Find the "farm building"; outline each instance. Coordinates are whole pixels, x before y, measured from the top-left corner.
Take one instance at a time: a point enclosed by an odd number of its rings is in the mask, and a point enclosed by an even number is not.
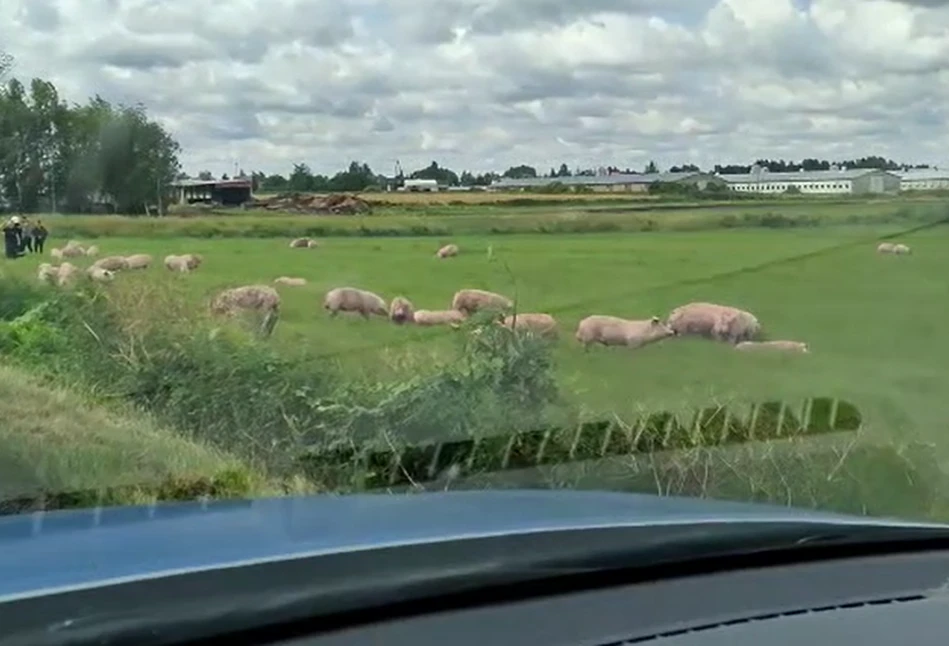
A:
[[[926,169],[914,169],[903,172],[897,172],[901,179],[900,188],[902,191],[935,190],[949,190],[949,171],[932,168]]]
[[[726,184],[723,180],[716,175],[698,172],[667,172],[642,174],[636,173],[619,173],[595,175],[579,175],[563,177],[544,177],[517,179],[502,178],[491,185],[490,190],[522,190],[526,188],[543,187],[556,182],[568,186],[583,186],[597,192],[647,192],[650,185],[657,182],[691,184],[703,189],[710,183]]]
[[[770,172],[765,168],[755,166],[749,174],[723,174],[718,176],[728,183],[732,190],[740,192],[771,193],[783,193],[793,188],[805,194],[845,194],[894,193],[900,190],[900,177],[892,172],[874,169],[844,169],[813,171],[785,172]]]
[[[190,179],[180,180],[171,184],[178,192],[178,202],[182,204],[189,204],[199,202],[206,202],[230,206],[238,206],[252,200],[253,184],[250,178],[237,178],[239,179],[204,180]]]

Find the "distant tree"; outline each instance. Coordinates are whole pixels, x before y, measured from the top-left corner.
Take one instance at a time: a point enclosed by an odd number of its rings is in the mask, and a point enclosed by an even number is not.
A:
[[[644,170],[644,174],[651,174],[658,173],[659,171],[655,161],[650,161],[646,166]]]
[[[450,169],[440,167],[437,162],[433,161],[428,167],[413,172],[408,176],[412,179],[429,179],[436,180],[439,185],[450,186],[458,186],[460,182],[458,175]]]
[[[538,175],[537,170],[533,167],[526,165],[512,166],[502,173],[502,177],[512,179],[519,179],[536,178]]]
[[[197,178],[202,181],[212,181],[214,178],[212,172],[205,170],[201,170],[198,174]]]
[[[293,169],[288,179],[286,188],[291,191],[300,192],[313,191],[314,180],[313,175],[308,165],[304,163],[298,164],[294,164]]]

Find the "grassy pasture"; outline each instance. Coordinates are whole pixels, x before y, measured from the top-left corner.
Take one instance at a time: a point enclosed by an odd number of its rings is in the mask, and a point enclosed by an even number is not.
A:
[[[902,230],[894,225],[613,234],[559,235],[471,235],[450,237],[463,249],[459,257],[439,262],[433,254],[443,240],[424,237],[325,239],[319,249],[289,250],[285,239],[99,238],[102,254],[152,253],[158,260],[167,253],[199,252],[207,263],[191,276],[172,276],[159,266],[141,274],[121,276],[122,281],[158,281],[176,283],[196,306],[218,288],[270,281],[281,275],[306,277],[310,284],[302,288],[280,288],[285,302],[273,342],[289,353],[303,347],[336,358],[345,369],[372,375],[425,371],[452,356],[452,331],[399,327],[382,320],[328,319],[320,306],[323,292],[334,286],[351,285],[373,290],[388,300],[401,293],[423,308],[448,308],[453,292],[462,287],[486,288],[517,297],[521,310],[550,312],[560,319],[563,331],[555,350],[559,380],[572,399],[593,413],[632,416],[645,410],[678,409],[729,400],[800,399],[816,396],[842,397],[862,408],[870,432],[941,443],[949,406],[942,393],[949,392],[949,344],[943,328],[949,312],[945,281],[949,260],[944,251],[949,235],[943,226],[900,237],[915,249],[911,257],[878,256],[874,251],[876,238]],[[759,315],[770,337],[808,341],[813,351],[810,356],[767,356],[738,354],[726,346],[692,340],[672,340],[635,352],[598,348],[584,354],[572,338],[577,321],[588,314],[605,313],[637,318],[666,314],[672,307],[691,300],[707,300],[743,306]],[[30,258],[7,264],[14,272],[32,273],[40,260]]]

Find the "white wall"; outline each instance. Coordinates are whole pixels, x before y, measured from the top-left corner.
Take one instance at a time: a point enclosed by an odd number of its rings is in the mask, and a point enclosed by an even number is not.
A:
[[[905,179],[901,180],[900,190],[909,190],[949,190],[949,178],[944,179]]]
[[[784,192],[791,186],[796,186],[803,194],[843,194],[852,193],[852,180],[791,181],[779,181],[769,182],[766,178],[758,182],[743,182],[730,184],[731,189],[740,192],[752,192],[770,194],[779,194]]]

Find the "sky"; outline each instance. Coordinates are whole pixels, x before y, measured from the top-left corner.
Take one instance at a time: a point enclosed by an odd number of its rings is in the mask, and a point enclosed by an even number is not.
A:
[[[949,0],[4,0],[0,5],[0,47],[16,57],[16,76],[52,79],[66,99],[80,102],[97,93],[114,102],[141,103],[181,142],[184,171],[233,172],[234,167],[287,174],[295,163],[306,162],[315,172],[332,173],[356,159],[378,172],[391,175],[397,158],[407,172],[436,161],[455,170],[502,171],[512,165],[591,167],[612,165],[640,170],[652,159],[662,168],[675,164],[751,163],[756,158],[852,158],[877,154],[900,161],[949,165]]]

